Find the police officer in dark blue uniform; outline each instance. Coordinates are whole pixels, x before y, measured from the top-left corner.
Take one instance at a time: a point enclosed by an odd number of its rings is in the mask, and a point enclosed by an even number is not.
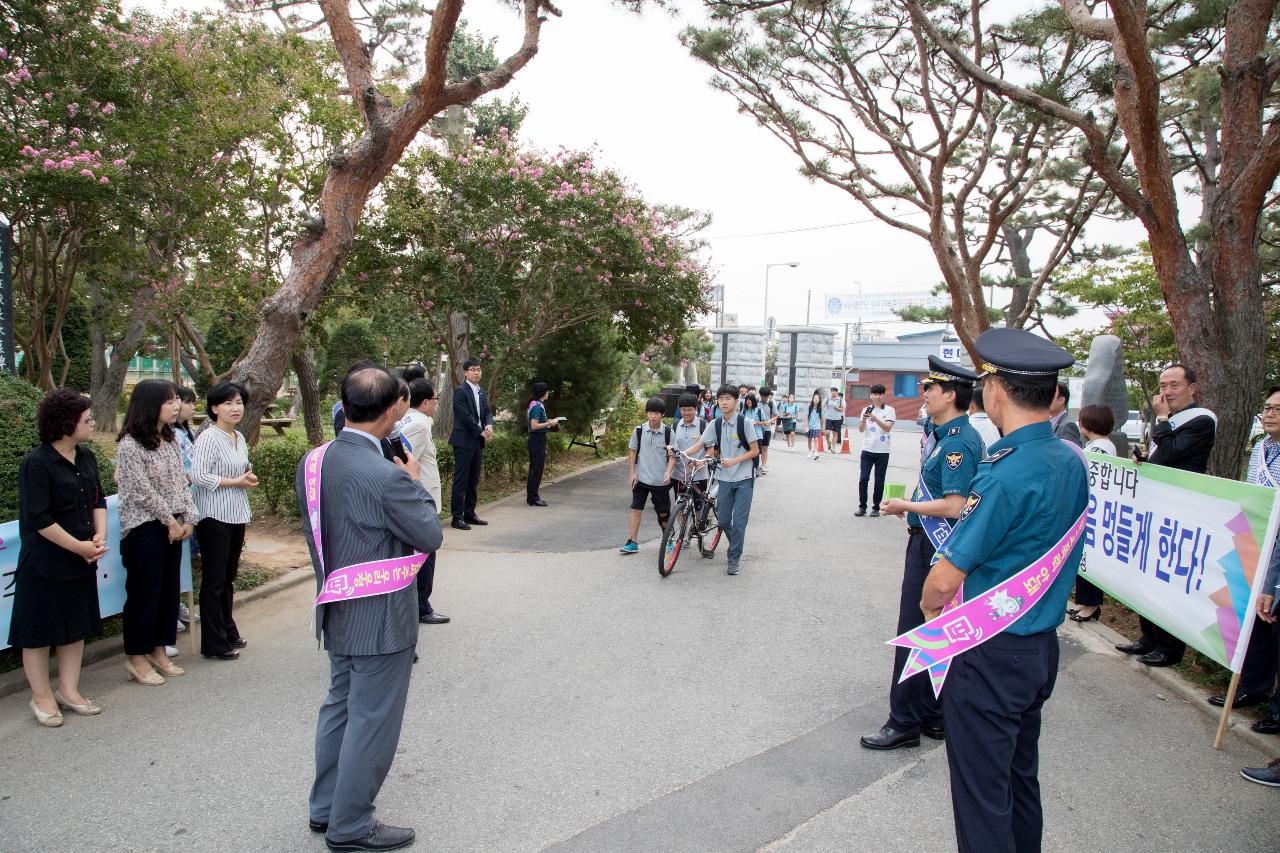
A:
[[[963,583],[966,601],[978,597],[1032,564],[1052,548],[1084,513],[1089,495],[1085,467],[1077,452],[1052,434],[1049,410],[1055,391],[1058,372],[1074,362],[1064,349],[1022,330],[993,329],[976,338],[986,410],[1003,435],[980,464],[960,519],[938,553],[924,589],[920,608],[929,619],[937,615]],[[953,809],[960,853],[1030,853],[1041,849],[1043,818],[1037,774],[1042,705],[1053,692],[1059,657],[1057,633],[1080,562],[1084,542],[1078,542],[1048,590],[1023,616],[1000,633],[954,658],[941,697],[946,726]]]
[[[967,414],[976,377],[972,371],[930,355],[928,376],[922,384],[926,414],[935,426],[924,447],[920,482],[910,501],[895,499],[883,503],[882,512],[895,515],[906,513],[909,533],[899,605],[898,634],[908,631],[925,622],[920,606],[922,591],[938,543],[944,540],[964,507],[982,452],[982,439],[969,424]],[[909,650],[899,647],[895,651],[888,721],[877,733],[860,738],[862,747],[883,750],[920,746],[920,734],[942,740],[944,733],[942,714],[928,677],[917,676],[898,683]]]

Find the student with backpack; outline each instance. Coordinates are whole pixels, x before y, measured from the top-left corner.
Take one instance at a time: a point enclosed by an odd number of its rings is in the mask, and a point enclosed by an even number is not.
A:
[[[650,501],[661,525],[665,527],[670,513],[670,487],[676,458],[667,450],[672,441],[672,427],[662,424],[666,405],[660,397],[652,397],[645,403],[646,423],[635,427],[629,442],[630,481],[632,492],[629,538],[618,550],[623,554],[634,554],[638,552],[637,538],[646,501]]]
[[[707,420],[698,416],[698,398],[687,392],[678,399],[678,406],[680,417],[672,427],[673,445],[677,451],[686,451],[700,440],[707,426]],[[677,456],[673,479],[676,495],[680,494],[689,463]],[[701,488],[705,489],[709,474],[704,466],[693,470],[692,480]],[[694,491],[694,501],[700,507],[701,503],[698,492]],[[689,454],[695,458],[701,458],[704,452]]]
[[[761,435],[760,444],[760,460],[759,471],[764,474],[768,473],[768,460],[771,438],[776,428],[779,416],[779,408],[773,399],[773,390],[765,386],[761,386],[759,390],[759,411],[758,418]]]
[[[818,452],[819,442],[823,424],[822,417],[822,410],[823,404],[820,390],[815,390],[812,394],[807,413],[807,430],[808,454],[810,459],[817,460],[821,457]]]
[[[727,574],[738,575],[752,500],[756,461],[759,455],[759,439],[755,420],[737,411],[738,401],[737,388],[724,384],[717,392],[717,400],[721,413],[705,430],[701,439],[686,452],[693,453],[705,447],[721,460],[717,476],[718,488],[717,501],[719,525],[729,540]]]

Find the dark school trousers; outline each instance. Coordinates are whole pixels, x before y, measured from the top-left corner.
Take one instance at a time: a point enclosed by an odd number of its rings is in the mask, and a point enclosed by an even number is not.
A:
[[[928,673],[920,673],[899,684],[899,679],[908,656],[909,649],[895,647],[890,696],[890,714],[887,725],[899,731],[918,733],[922,723],[936,728],[944,725],[939,702],[935,696]],[[913,532],[908,539],[900,598],[897,631],[899,635],[919,626],[926,621],[920,607],[924,583],[931,569],[930,561],[935,551],[933,544],[924,532]]]
[[[1141,636],[1138,641],[1146,645],[1151,646],[1153,650],[1163,652],[1176,661],[1180,661],[1183,657],[1185,652],[1185,643],[1172,634],[1145,617],[1140,617]]]
[[[527,502],[532,502],[540,498],[540,484],[543,476],[547,454],[547,435],[545,431],[530,432],[527,439],[529,462],[526,490]]]
[[[1046,631],[1025,637],[1004,632],[953,659],[941,696],[947,731],[946,744],[951,781],[952,802],[959,853],[1040,853],[1043,817],[1038,776],[1038,749],[1042,707],[1053,691],[1059,658],[1057,632]]]
[[[453,446],[455,464],[451,492],[451,515],[454,520],[474,516],[478,501],[477,492],[481,471],[483,447],[469,448]]]
[[[309,819],[330,824],[325,838],[341,843],[368,835],[374,826],[374,802],[392,763],[399,740],[415,651],[410,647],[391,654],[354,656],[330,652],[331,684],[319,713],[315,745],[316,774],[309,800]]]
[[[433,587],[437,552],[431,552],[427,557],[416,576],[416,587],[418,602],[418,614],[420,618],[434,613],[430,600]]]
[[[202,556],[202,575],[200,587],[201,631],[201,653],[205,655],[225,655],[233,651],[233,644],[240,636],[232,614],[234,591],[234,583],[245,538],[245,524],[230,524],[211,518],[204,518],[197,525],[196,534]]]
[[[859,507],[862,511],[867,509],[868,484],[873,468],[875,472],[875,480],[872,507],[878,509],[882,500],[890,454],[871,453],[864,450],[861,454],[860,461],[859,496]]]
[[[169,542],[167,527],[158,521],[151,521],[129,530],[120,543],[121,560],[126,572],[125,584],[126,596],[123,611],[124,647],[126,655],[148,655],[158,647],[175,644],[179,599],[181,557],[185,541]]]

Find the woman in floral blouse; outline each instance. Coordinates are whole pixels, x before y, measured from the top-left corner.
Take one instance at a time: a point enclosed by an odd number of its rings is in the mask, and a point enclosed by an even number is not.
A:
[[[172,428],[182,408],[175,384],[162,380],[142,380],[134,388],[118,440],[117,462],[122,562],[126,570],[124,620],[125,669],[130,679],[152,687],[165,683],[165,676],[181,676],[185,671],[171,661],[164,647],[175,643],[183,541],[191,537],[197,513],[185,475],[182,456]]]

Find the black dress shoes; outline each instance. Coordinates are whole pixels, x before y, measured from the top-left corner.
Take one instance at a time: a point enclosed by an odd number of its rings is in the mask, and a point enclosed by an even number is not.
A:
[[[1280,733],[1280,717],[1273,716],[1269,716],[1254,723],[1251,727],[1252,730],[1259,733],[1276,735]]]
[[[1238,709],[1256,706],[1266,704],[1270,698],[1266,694],[1258,693],[1246,693],[1242,694],[1237,694],[1233,703],[1233,709]],[[1216,694],[1208,698],[1208,703],[1216,707],[1224,707],[1226,699],[1225,694]]]
[[[456,529],[463,530],[467,530],[472,529],[470,525],[461,519],[455,518],[451,521],[451,526]]]
[[[1152,667],[1166,667],[1174,665],[1181,661],[1180,657],[1176,658],[1161,651],[1153,651],[1139,657],[1138,661],[1143,664]]]
[[[435,611],[419,617],[420,624],[444,624],[450,622],[450,617]]]
[[[1154,651],[1155,647],[1136,641],[1129,643],[1115,645],[1116,649],[1126,654],[1137,655],[1145,655]]]
[[[539,498],[527,502],[531,506],[544,507],[548,506],[547,502]]]
[[[412,844],[415,838],[415,833],[413,829],[396,827],[376,822],[372,830],[366,835],[360,838],[347,841],[334,841],[326,837],[326,844],[331,851],[386,851],[398,849]]]
[[[489,523],[481,519],[477,516],[472,515],[468,516],[464,516],[464,521],[471,525],[485,526]]]
[[[309,827],[311,832],[318,833],[323,833],[327,832],[328,826],[328,821],[321,822],[313,819],[309,819]]]
[[[899,731],[889,726],[885,726],[876,734],[861,737],[860,742],[863,747],[875,750],[892,750],[901,748],[918,747],[920,743],[920,734],[911,734]]]
[[[920,733],[925,736],[935,740],[944,740],[945,736],[945,731],[943,726],[934,726],[922,723],[920,727]]]

